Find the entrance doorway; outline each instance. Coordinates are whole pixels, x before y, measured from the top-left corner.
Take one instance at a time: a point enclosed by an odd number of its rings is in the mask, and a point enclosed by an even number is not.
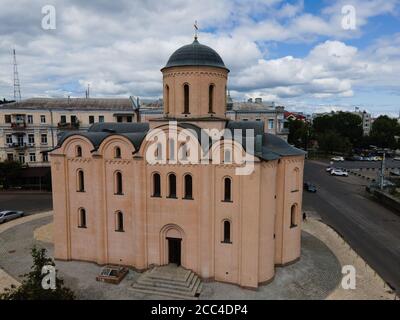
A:
[[[181,243],[182,239],[176,238],[167,238],[168,242],[168,263],[172,263],[177,265],[178,266],[182,265],[181,264]]]

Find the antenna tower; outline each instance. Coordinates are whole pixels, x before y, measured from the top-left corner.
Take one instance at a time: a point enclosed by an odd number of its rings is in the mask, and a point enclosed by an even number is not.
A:
[[[15,49],[13,49],[13,60],[14,78],[14,100],[18,102],[22,101],[21,100],[21,95],[19,78],[17,66],[16,55]]]

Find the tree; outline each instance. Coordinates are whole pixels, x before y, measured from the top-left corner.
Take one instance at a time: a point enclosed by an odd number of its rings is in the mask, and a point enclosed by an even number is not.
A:
[[[289,130],[288,141],[289,143],[302,148],[307,149],[309,140],[311,133],[311,129],[308,123],[297,119],[295,120],[290,120],[288,121],[289,125],[288,126]]]
[[[4,162],[0,162],[0,184],[2,184],[4,189],[8,189],[11,184],[18,178],[21,172],[22,167],[20,163],[19,162],[11,161],[6,161]]]
[[[32,271],[24,275],[24,279],[19,287],[11,286],[11,288],[7,288],[4,293],[0,294],[0,300],[73,300],[75,297],[73,292],[68,288],[64,287],[64,281],[56,276],[56,289],[44,289],[42,286],[42,281],[44,276],[42,273],[43,266],[55,266],[54,262],[51,258],[47,257],[46,249],[33,247],[31,250],[31,254],[33,259],[33,264],[31,268]]]
[[[370,134],[370,138],[369,142],[372,144],[382,148],[388,148],[395,149],[400,146],[396,140],[396,136],[400,136],[400,126],[397,121],[397,119],[392,119],[385,115],[379,117],[373,122]]]
[[[327,154],[328,153],[338,152],[341,153],[350,153],[352,148],[352,145],[347,137],[342,137],[341,135],[334,131],[326,131],[328,132],[320,133],[317,137],[318,144],[320,150]]]

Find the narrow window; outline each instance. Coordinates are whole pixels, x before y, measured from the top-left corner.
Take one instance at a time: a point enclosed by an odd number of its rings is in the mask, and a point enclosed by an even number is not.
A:
[[[115,158],[121,158],[121,149],[118,147],[116,147],[115,150]]]
[[[116,214],[116,218],[115,216],[116,222],[115,231],[120,232],[124,232],[124,228],[123,213],[121,211],[117,211]]]
[[[168,85],[166,85],[165,90],[165,113],[168,114],[169,112],[169,106],[170,94],[170,90]]]
[[[157,143],[157,147],[155,151],[155,155],[156,159],[157,160],[161,161],[162,159],[162,145],[161,143]]]
[[[87,227],[86,218],[86,210],[82,208],[79,209],[78,226],[80,228],[85,228]]]
[[[185,194],[184,199],[193,199],[193,196],[192,177],[190,174],[186,174],[184,178],[184,185],[185,189],[184,190]]]
[[[184,112],[182,113],[186,114],[189,114],[189,86],[190,85],[186,84],[184,86]]]
[[[212,83],[209,87],[209,113],[214,113],[213,109],[214,91],[214,86]]]
[[[171,160],[175,160],[175,141],[172,139],[170,139],[169,142],[169,159]]]
[[[115,175],[115,194],[120,195],[124,194],[123,193],[122,178],[122,173],[120,172],[116,172]]]
[[[223,223],[223,243],[231,243],[231,225],[230,221],[226,220]]]
[[[232,201],[231,190],[231,179],[227,177],[228,178],[224,178],[224,201],[226,202],[230,202]]]
[[[76,149],[76,157],[82,157],[82,150],[81,146],[77,146]]]
[[[291,222],[290,227],[292,228],[297,227],[296,218],[296,212],[297,207],[294,203],[294,205],[292,205],[291,210],[291,220],[290,220]]]
[[[300,185],[300,175],[299,168],[296,167],[293,171],[293,173],[292,180],[293,178],[292,190],[291,190],[292,192],[299,191]]]
[[[232,163],[231,154],[231,150],[225,150],[224,153],[224,163],[228,163],[226,164]]]
[[[177,197],[176,190],[176,178],[175,174],[171,174],[167,177],[169,178],[169,198],[175,198]]]
[[[79,170],[78,173],[78,186],[77,191],[79,192],[83,192],[85,191],[84,186],[84,172],[81,170]]]
[[[154,173],[153,176],[153,197],[161,197],[161,181],[160,174],[156,173]]]
[[[95,120],[94,116],[92,115],[90,115],[89,118],[89,124],[94,124]]]

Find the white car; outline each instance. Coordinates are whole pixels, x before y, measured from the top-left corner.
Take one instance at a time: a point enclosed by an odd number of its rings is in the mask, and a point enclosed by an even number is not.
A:
[[[332,171],[331,169],[331,175],[336,176],[341,176],[348,177],[348,173],[345,171],[337,169],[333,169]]]
[[[25,216],[23,211],[13,211],[9,210],[7,211],[1,211],[0,214],[0,223],[3,223],[17,218]]]
[[[333,161],[344,161],[344,158],[340,156],[337,156],[330,159]]]
[[[326,170],[326,172],[330,173],[333,169],[334,171],[334,168],[332,167],[327,167]]]
[[[400,161],[400,157],[394,157],[393,160],[396,161]]]

